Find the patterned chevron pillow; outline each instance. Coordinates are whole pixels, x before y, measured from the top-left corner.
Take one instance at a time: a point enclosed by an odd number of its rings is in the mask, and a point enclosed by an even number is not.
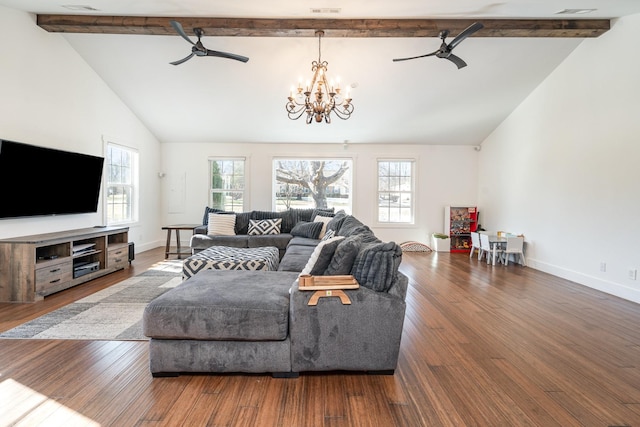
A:
[[[255,220],[249,220],[248,235],[259,235],[276,234],[280,234],[282,218],[275,219]]]

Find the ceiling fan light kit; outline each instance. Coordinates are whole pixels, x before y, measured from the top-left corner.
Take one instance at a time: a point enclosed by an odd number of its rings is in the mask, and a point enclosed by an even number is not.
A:
[[[312,69],[313,75],[312,80],[308,81],[303,88],[301,80],[296,88],[292,87],[286,104],[286,108],[289,119],[296,120],[306,114],[306,123],[310,124],[314,121],[318,123],[331,123],[331,112],[344,121],[351,117],[354,108],[348,87],[345,96],[342,95],[339,82],[327,81],[327,61],[321,61],[321,38],[325,33],[319,29],[316,33],[318,37],[318,60],[312,62]]]

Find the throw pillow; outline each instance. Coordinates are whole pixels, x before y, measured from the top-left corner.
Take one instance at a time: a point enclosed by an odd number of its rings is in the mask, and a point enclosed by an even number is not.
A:
[[[351,215],[347,215],[341,223],[340,227],[337,232],[338,235],[342,235],[347,236],[353,235],[356,228],[365,225],[356,218]]]
[[[247,212],[236,213],[236,223],[235,230],[237,235],[248,235],[248,229],[251,213],[251,211]]]
[[[257,220],[261,220],[274,219],[281,218],[282,220],[280,228],[282,233],[289,233],[297,221],[294,219],[294,215],[292,211],[288,210],[289,211],[274,212],[276,211],[263,211],[255,210],[251,211],[251,215],[250,219]]]
[[[294,214],[296,221],[303,221],[312,222],[313,218],[318,214],[325,214],[322,216],[333,216],[334,208],[327,208],[323,209],[309,208],[302,209],[298,208],[294,208],[290,210],[292,210]]]
[[[379,292],[387,292],[393,282],[396,278],[398,273],[398,268],[402,258],[402,249],[395,242],[381,243],[369,244],[362,248],[357,255],[353,265],[351,273],[360,285]]]
[[[288,209],[288,210],[281,212],[282,223],[281,228],[281,233],[290,233],[293,228],[297,222],[297,217],[296,213],[292,209]]]
[[[322,216],[333,217],[335,214],[335,210],[332,206],[332,208],[314,208],[314,209],[311,215],[311,218],[315,218],[317,216]]]
[[[212,235],[235,235],[235,229],[234,231],[236,217],[232,214],[210,213],[208,219],[208,229],[207,234]]]
[[[337,247],[334,253],[330,263],[324,273],[326,275],[346,275],[350,274],[355,260],[361,247],[362,241],[361,237],[356,235],[357,236],[350,236],[341,241]]]
[[[282,218],[275,219],[253,220],[249,221],[248,235],[261,235],[276,234],[280,234],[280,229],[282,221]]]
[[[205,206],[202,225],[208,225],[208,220],[210,212],[211,213],[221,213],[226,211],[219,209],[215,208],[211,208],[207,206]]]
[[[324,236],[323,236],[321,240],[327,240],[334,237],[335,235],[335,230],[330,230],[330,229],[326,231]],[[319,222],[318,222],[317,224],[323,224]]]
[[[323,224],[319,237],[321,239],[324,237],[328,223],[331,221],[332,217],[326,216],[316,215],[313,220],[313,222],[322,222]]]
[[[344,221],[346,219],[347,215],[344,210],[339,210],[327,224],[327,230],[332,230],[336,231],[340,229],[340,227]]]
[[[300,275],[308,274],[313,275],[323,275],[332,258],[335,251],[340,241],[344,239],[343,235],[334,238],[322,241],[317,245]]]
[[[299,208],[293,208],[292,210],[294,214],[296,222],[301,221],[311,222],[313,217],[312,216],[312,215],[315,210],[314,208],[301,209]]]
[[[291,230],[292,236],[305,237],[305,238],[318,239],[320,233],[322,229],[323,223],[319,222],[313,222],[299,221]]]

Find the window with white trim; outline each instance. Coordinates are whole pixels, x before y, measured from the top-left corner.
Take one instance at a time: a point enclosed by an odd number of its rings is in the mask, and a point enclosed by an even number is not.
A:
[[[240,212],[244,212],[245,188],[245,158],[209,158],[210,186],[209,207],[227,211]]]
[[[414,160],[403,160],[381,159],[377,161],[378,167],[378,184],[377,199],[378,211],[377,218],[379,223],[401,223],[410,224],[414,222]]]
[[[127,147],[109,142],[107,142],[106,155],[105,215],[107,224],[111,225],[134,222],[138,220],[138,156],[138,151]]]
[[[272,202],[276,211],[282,211],[292,208],[333,208],[337,211],[343,208],[349,215],[352,211],[352,200],[351,189],[353,160],[348,159],[286,158],[275,158],[273,162],[274,188],[272,195]]]

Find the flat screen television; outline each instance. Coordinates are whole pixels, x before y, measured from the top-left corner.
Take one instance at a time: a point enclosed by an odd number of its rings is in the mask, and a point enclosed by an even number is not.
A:
[[[97,212],[104,162],[103,157],[89,155],[42,147],[0,139],[0,219],[35,216],[89,213]]]

